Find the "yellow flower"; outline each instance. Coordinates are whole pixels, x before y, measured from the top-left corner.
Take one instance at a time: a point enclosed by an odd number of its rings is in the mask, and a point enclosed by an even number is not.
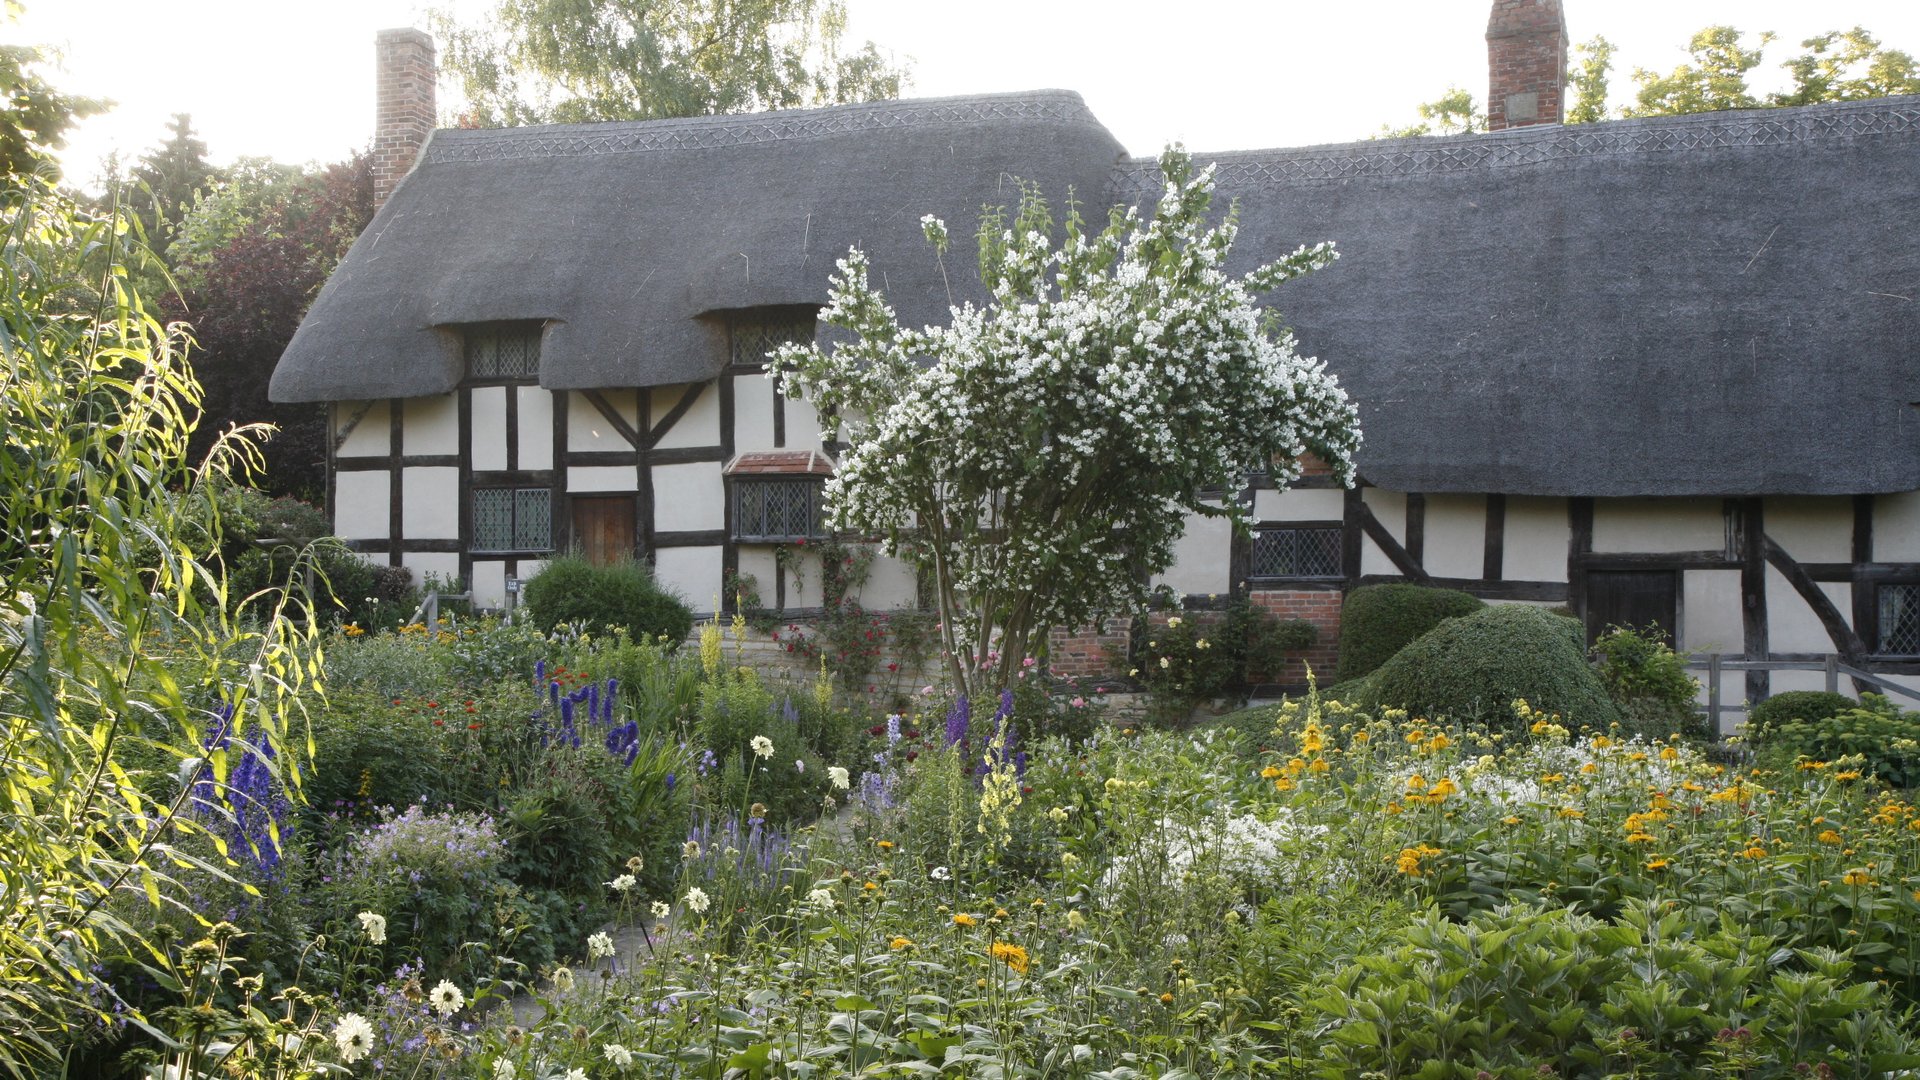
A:
[[[954,925],[962,927],[972,927],[978,924],[978,920],[970,914],[962,912],[952,916],[952,921]]]
[[[1626,838],[1628,843],[1652,843],[1656,842],[1656,838],[1652,835],[1644,832],[1633,832]]]
[[[1860,887],[1870,884],[1871,879],[1865,870],[1855,869],[1847,872],[1842,879],[1843,883],[1852,887]]]
[[[1614,745],[1613,740],[1606,736],[1598,736],[1592,740],[1593,747],[1597,749],[1607,749]]]
[[[1403,808],[1399,802],[1391,802],[1384,808],[1384,812],[1388,815],[1397,815],[1403,813]]]
[[[1635,751],[1627,755],[1627,759],[1631,762],[1643,762],[1648,759],[1648,755],[1644,752]]]
[[[1646,868],[1651,871],[1659,871],[1667,869],[1670,865],[1670,860],[1662,858],[1658,858],[1647,861]]]
[[[1261,777],[1269,780],[1277,778],[1282,775],[1282,771],[1276,766],[1270,764],[1261,770]]]
[[[1581,766],[1579,771],[1584,775],[1592,775],[1598,772],[1598,767],[1595,763],[1589,762]]]
[[[894,849],[896,845],[892,841],[886,840],[880,840],[876,842],[876,847],[883,851],[890,851]]]
[[[1558,811],[1559,816],[1570,819],[1580,819],[1584,818],[1584,811],[1571,807],[1564,807]]]
[[[1284,775],[1274,780],[1274,785],[1277,791],[1283,792],[1293,790],[1295,786],[1294,782],[1289,778]]]
[[[1523,819],[1516,815],[1510,815],[1502,819],[1502,823],[1509,826],[1519,825]]]
[[[1679,751],[1674,746],[1669,746],[1661,749],[1660,756],[1663,761],[1676,761],[1680,756]]]
[[[1544,784],[1556,784],[1564,782],[1565,778],[1563,774],[1557,773],[1544,774],[1539,781]]]
[[[1426,789],[1427,784],[1423,776],[1417,773],[1409,777],[1406,783],[1408,791],[1421,791]]]
[[[1843,843],[1843,838],[1838,832],[1828,829],[1819,833],[1816,838],[1819,842],[1834,845],[1838,845]]]
[[[1429,796],[1443,799],[1447,796],[1457,793],[1459,789],[1450,777],[1444,777],[1433,785],[1428,792]]]
[[[1370,734],[1366,731],[1362,730],[1354,733],[1352,737],[1353,741],[1364,743],[1370,741]]]
[[[1433,751],[1442,750],[1451,745],[1451,741],[1446,734],[1443,732],[1434,736],[1427,744],[1428,750]]]
[[[1076,931],[1083,929],[1086,923],[1085,917],[1078,909],[1068,911],[1066,921],[1069,929]]]
[[[1742,857],[1752,860],[1756,860],[1766,858],[1768,854],[1767,848],[1757,845],[1753,845],[1741,852]]]
[[[914,943],[909,939],[903,936],[896,936],[889,941],[889,948],[896,951],[904,950],[914,947]]]
[[[1862,775],[1861,771],[1853,770],[1838,772],[1834,774],[1834,780],[1842,782],[1846,782],[1860,779]]]
[[[1308,771],[1315,772],[1328,772],[1329,766],[1324,758],[1316,758],[1308,767]]]
[[[995,942],[990,948],[990,954],[992,958],[1003,962],[1013,970],[1023,975],[1028,972],[1030,964],[1029,955],[1023,947],[1002,942]]]

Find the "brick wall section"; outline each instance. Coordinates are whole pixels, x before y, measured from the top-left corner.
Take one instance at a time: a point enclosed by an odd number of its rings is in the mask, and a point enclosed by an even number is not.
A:
[[[1049,667],[1053,675],[1063,677],[1096,678],[1124,672],[1132,626],[1132,618],[1123,616],[1102,620],[1098,625],[1073,631],[1056,628],[1051,631],[1048,646]]]
[[[1251,681],[1276,683],[1286,686],[1305,686],[1307,665],[1311,665],[1315,678],[1321,686],[1331,685],[1338,652],[1341,608],[1344,594],[1334,590],[1295,590],[1277,589],[1252,591],[1251,600],[1255,607],[1283,620],[1303,619],[1314,624],[1319,629],[1319,640],[1315,645],[1287,662],[1285,671],[1278,673],[1254,673]]]
[[[436,124],[436,74],[434,41],[426,32],[410,28],[379,30],[376,39],[376,122],[372,157],[376,208],[382,204],[397,182],[412,168],[420,148]]]
[[[1306,477],[1331,476],[1333,472],[1332,467],[1325,460],[1310,452],[1303,455],[1300,460],[1302,471],[1301,476]]]
[[[1489,87],[1487,109],[1489,130],[1562,122],[1567,61],[1567,30],[1560,0],[1495,0],[1488,25]]]

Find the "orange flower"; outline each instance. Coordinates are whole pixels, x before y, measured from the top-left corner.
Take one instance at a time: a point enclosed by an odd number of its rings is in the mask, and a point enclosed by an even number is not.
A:
[[[1003,942],[994,942],[990,948],[990,954],[992,958],[1003,962],[1013,970],[1023,975],[1028,972],[1030,964],[1029,955],[1023,947]]]

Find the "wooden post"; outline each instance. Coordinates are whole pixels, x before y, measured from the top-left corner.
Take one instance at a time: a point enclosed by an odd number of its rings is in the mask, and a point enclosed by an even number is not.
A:
[[[1828,654],[1824,661],[1825,689],[1828,694],[1838,693],[1839,667],[1839,657],[1835,654]]]
[[[1715,737],[1722,735],[1721,718],[1721,654],[1715,653],[1708,656],[1708,712]]]

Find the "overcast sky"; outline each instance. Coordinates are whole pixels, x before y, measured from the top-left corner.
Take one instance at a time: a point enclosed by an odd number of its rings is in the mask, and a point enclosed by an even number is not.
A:
[[[871,39],[911,65],[913,97],[1060,87],[1077,90],[1116,137],[1134,154],[1150,154],[1176,138],[1198,151],[1303,145],[1364,139],[1385,125],[1412,122],[1416,105],[1457,84],[1485,98],[1485,26],[1490,0],[1184,0],[1138,4],[1126,0],[848,0],[854,40]],[[373,37],[381,27],[425,25],[426,0],[334,0],[321,4],[266,0],[28,0],[26,17],[0,34],[9,42],[53,45],[65,55],[55,83],[68,91],[113,99],[116,108],[83,124],[65,156],[70,176],[84,180],[111,150],[132,158],[161,140],[170,114],[188,111],[216,163],[256,154],[291,162],[338,160],[370,141],[373,110]],[[1564,0],[1573,42],[1605,34],[1616,46],[1615,103],[1630,95],[1633,68],[1669,69],[1686,60],[1684,45],[1694,31],[1717,22],[1780,35],[1755,81],[1762,90],[1785,83],[1776,64],[1813,33],[1862,25],[1892,46],[1920,53],[1920,3],[1913,0]],[[487,11],[489,0],[453,0],[463,16]]]

